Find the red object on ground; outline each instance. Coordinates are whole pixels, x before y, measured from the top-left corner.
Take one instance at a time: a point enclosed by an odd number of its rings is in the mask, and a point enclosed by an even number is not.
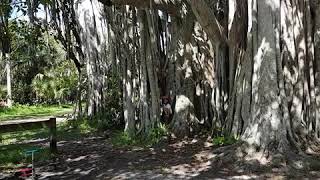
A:
[[[25,169],[20,169],[19,172],[20,173],[22,174],[19,176],[24,177],[28,177],[32,175],[32,168],[23,168]]]

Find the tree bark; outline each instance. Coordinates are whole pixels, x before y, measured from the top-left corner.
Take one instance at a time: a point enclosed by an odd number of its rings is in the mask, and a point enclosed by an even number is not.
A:
[[[89,117],[93,117],[97,115],[103,115],[103,106],[104,98],[103,91],[104,73],[104,69],[106,61],[106,57],[105,50],[107,41],[106,36],[106,23],[103,19],[104,15],[100,13],[103,12],[103,5],[96,0],[92,1],[88,0],[84,0],[77,4],[76,8],[76,15],[78,18],[81,29],[80,35],[82,42],[82,52],[84,52],[85,57],[87,61],[86,66],[87,64],[88,88],[88,105],[87,103],[88,109],[87,113]]]
[[[154,13],[151,12],[153,11],[146,10],[149,33],[150,38],[147,44],[146,51],[147,51],[146,58],[146,65],[150,87],[151,97],[151,112],[150,116],[151,122],[151,127],[152,129],[156,127],[157,127],[160,122],[160,101],[159,103],[160,95],[158,83],[158,78],[157,74],[159,66],[157,66],[157,61],[159,61],[158,43],[156,35],[156,29],[155,27],[157,24],[154,19]]]
[[[152,8],[163,10],[168,12],[172,14],[173,15],[177,13],[177,5],[178,7],[181,3],[181,0],[139,0],[100,0],[98,1],[107,6],[116,5],[116,6],[127,5],[133,6],[139,8],[149,8],[154,9]]]
[[[141,127],[142,130],[144,135],[147,136],[150,134],[151,128],[151,123],[150,121],[148,99],[149,96],[147,84],[148,76],[146,64],[146,55],[147,37],[146,39],[147,31],[147,26],[146,28],[147,23],[145,11],[141,10],[138,10],[138,18],[140,34],[140,86],[140,113]]]
[[[192,10],[202,27],[203,27],[210,38],[214,43],[227,43],[227,38],[225,34],[225,31],[216,18],[212,10],[204,0],[187,0],[188,4],[191,5]],[[177,15],[180,8],[183,3],[179,0],[151,0],[153,1],[147,0],[98,0],[102,3],[106,5],[130,5],[141,8],[152,8],[164,10],[172,15]]]
[[[278,18],[280,17],[280,6],[279,2],[273,1],[269,3],[267,0],[253,0],[251,8],[249,5],[249,11],[252,15],[252,25],[255,26],[255,22],[257,27],[252,29],[253,43],[258,46],[253,46],[254,57],[253,66],[252,93],[251,117],[243,134],[242,139],[249,144],[257,147],[261,150],[271,151],[275,150],[284,151],[288,145],[286,137],[286,127],[282,118],[280,110],[280,104],[278,79],[277,62],[279,60],[280,49],[277,44],[277,37],[279,37],[280,22]]]
[[[187,12],[181,15],[182,19],[180,19],[180,27],[178,28],[177,33],[179,38],[176,42],[177,54],[176,68],[177,68],[175,76],[176,76],[176,93],[177,93],[175,102],[173,119],[170,125],[172,131],[175,135],[179,137],[183,137],[191,135],[196,133],[198,129],[199,125],[199,120],[196,114],[195,99],[195,88],[194,77],[196,76],[194,70],[194,63],[198,62],[197,55],[197,47],[194,36],[195,26],[194,16],[191,12]]]
[[[7,106],[10,107],[12,106],[12,93],[11,86],[12,88],[11,81],[11,70],[10,55],[9,53],[5,53],[5,60],[6,64],[5,69],[6,69],[7,85]]]
[[[124,131],[130,136],[132,137],[136,134],[135,123],[135,113],[134,98],[135,100],[134,91],[134,81],[133,83],[134,77],[134,53],[130,45],[129,42],[133,40],[132,27],[133,29],[134,24],[130,22],[135,15],[134,10],[131,10],[128,6],[123,9],[123,13],[124,13],[126,18],[122,18],[122,22],[125,28],[124,31],[123,38],[123,42],[129,44],[129,46],[127,46],[123,47],[124,54],[122,63],[123,63],[123,72],[122,79],[123,77],[124,104],[124,115],[125,127]],[[128,53],[131,52],[130,54]]]
[[[315,74],[315,82],[316,88],[315,86],[316,106],[316,127],[315,134],[317,138],[320,138],[320,2],[315,0],[312,0],[311,3],[311,8],[313,12],[314,18],[313,36],[314,46],[314,50],[315,68],[314,66]]]
[[[204,0],[189,0],[189,3],[195,16],[205,31],[212,41],[214,43],[219,44],[223,44],[221,45],[228,43],[225,30],[221,24],[218,21],[212,10]]]

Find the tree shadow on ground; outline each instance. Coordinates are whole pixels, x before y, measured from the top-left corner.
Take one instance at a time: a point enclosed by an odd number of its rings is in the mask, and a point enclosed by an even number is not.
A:
[[[88,137],[80,140],[68,141],[63,141],[59,142],[59,154],[55,162],[53,161],[42,163],[37,170],[40,179],[288,179],[296,178],[297,179],[306,178],[314,179],[320,176],[319,172],[315,171],[300,171],[296,167],[296,171],[289,170],[285,165],[273,162],[264,164],[256,160],[245,159],[241,160],[232,158],[228,161],[223,161],[218,157],[237,157],[232,151],[216,153],[212,150],[216,149],[205,137],[201,138],[178,140],[170,140],[164,141],[151,148],[141,148],[137,147],[129,148],[118,148],[111,145],[110,140],[100,137]],[[276,161],[275,157],[272,161]]]

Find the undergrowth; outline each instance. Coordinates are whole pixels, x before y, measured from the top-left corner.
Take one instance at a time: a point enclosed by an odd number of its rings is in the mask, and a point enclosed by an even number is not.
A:
[[[41,128],[43,129],[25,130],[21,129],[17,129],[17,131],[9,133],[4,133],[0,134],[0,170],[19,168],[19,164],[30,163],[30,158],[25,156],[25,152],[29,149],[33,149],[35,148],[40,150],[35,156],[35,162],[42,162],[50,158],[49,147],[43,143],[48,142],[49,132],[48,128]],[[57,136],[58,142],[61,141],[78,140],[85,136],[90,134],[96,132],[96,128],[92,126],[85,120],[74,120],[65,122],[57,124]]]
[[[140,135],[134,136],[132,137],[128,135],[128,133],[119,131],[113,134],[113,135],[111,138],[111,142],[114,146],[121,147],[139,146],[140,147],[150,147],[155,144],[159,143],[164,137],[168,135],[168,130],[166,126],[165,125],[161,125],[157,128],[154,128],[150,133],[149,135],[145,136]]]
[[[214,137],[212,140],[213,145],[218,146],[224,146],[233,144],[237,142],[238,140],[238,139],[232,136],[216,136],[218,137]]]
[[[3,169],[7,169],[18,168],[18,167],[27,165],[32,163],[31,157],[32,156],[25,153],[29,150],[35,149],[38,149],[38,153],[37,151],[34,156],[34,161],[37,162],[42,162],[49,159],[51,157],[49,148],[35,145],[17,144],[10,144],[12,145],[0,146],[0,170]]]

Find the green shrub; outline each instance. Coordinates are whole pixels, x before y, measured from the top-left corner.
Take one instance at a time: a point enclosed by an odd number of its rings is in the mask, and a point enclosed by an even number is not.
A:
[[[62,126],[67,127],[74,129],[76,129],[82,134],[87,134],[92,132],[96,132],[97,130],[97,126],[95,122],[90,122],[92,121],[85,118],[81,119],[79,119],[66,122],[67,123]]]
[[[124,124],[123,118],[122,115],[123,117],[122,90],[121,91],[122,85],[120,80],[119,82],[120,77],[116,75],[112,74],[111,73],[107,75],[108,77],[108,86],[107,84],[108,89],[106,89],[105,94],[105,103],[106,111],[100,117],[100,121],[104,121],[102,123],[105,127],[103,128],[117,128]]]
[[[234,137],[230,136],[225,137],[227,136],[217,136],[219,137],[214,137],[212,140],[213,144],[217,146],[224,146],[233,144],[238,140]]]
[[[111,140],[112,144],[116,146],[122,147],[135,146],[149,147],[160,142],[163,138],[164,137],[168,135],[168,131],[166,127],[164,125],[160,125],[158,128],[154,128],[149,135],[145,136],[141,135],[139,135],[132,137],[128,134],[125,132],[118,132],[114,134]]]
[[[152,130],[150,134],[147,138],[147,142],[148,140],[151,144],[155,144],[159,142],[163,137],[168,135],[168,130],[166,126],[162,124],[161,123],[159,127]]]
[[[130,137],[130,135],[128,133],[124,132],[118,132],[114,134],[111,140],[112,144],[115,146],[123,147],[135,145],[140,144],[138,141],[140,140],[134,137]]]
[[[76,68],[68,61],[64,61],[57,66],[46,69],[44,73],[40,73],[35,76],[32,81],[31,87],[36,96],[37,102],[54,103],[64,103],[74,101],[77,91],[78,76],[76,72]]]

